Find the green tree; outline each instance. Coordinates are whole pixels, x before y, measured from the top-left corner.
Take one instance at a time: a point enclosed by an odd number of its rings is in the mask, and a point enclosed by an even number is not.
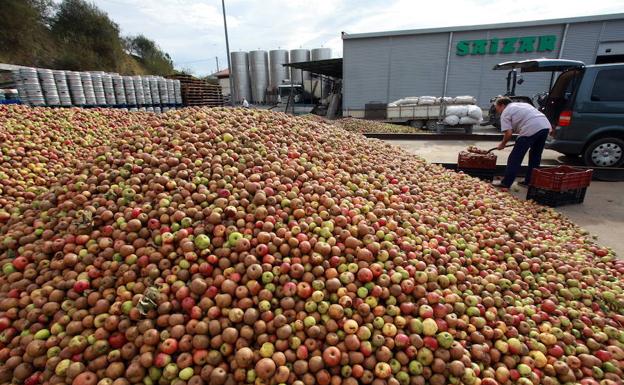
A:
[[[147,71],[149,73],[161,75],[168,75],[174,73],[173,63],[169,55],[163,51],[155,42],[142,35],[125,38],[125,44],[127,51],[139,61]]]
[[[60,4],[56,13],[51,21],[51,29],[59,44],[62,48],[62,52],[57,61],[56,66],[72,70],[107,70],[122,71],[121,65],[124,61],[124,51],[118,25],[111,20],[108,15],[93,4],[82,0],[63,0]]]
[[[34,66],[42,66],[49,63],[55,54],[56,48],[48,27],[49,18],[53,11],[51,0],[1,0],[0,5],[0,60],[9,63]]]

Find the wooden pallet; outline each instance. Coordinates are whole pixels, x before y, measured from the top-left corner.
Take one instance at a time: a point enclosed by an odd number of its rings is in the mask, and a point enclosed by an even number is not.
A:
[[[221,86],[209,83],[204,80],[199,79],[189,75],[172,75],[167,77],[171,79],[179,80],[181,85],[181,94],[184,105],[191,106],[223,106],[224,102],[222,93]]]

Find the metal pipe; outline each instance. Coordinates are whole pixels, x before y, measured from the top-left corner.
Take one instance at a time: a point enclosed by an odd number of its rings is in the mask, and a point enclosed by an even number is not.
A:
[[[225,38],[226,44],[227,58],[228,66],[230,74],[229,73],[230,93],[230,103],[233,107],[235,104],[235,92],[232,75],[233,73],[231,64],[228,33],[227,28],[226,13],[224,0],[222,0],[222,7],[224,23]]]
[[[453,36],[452,30],[449,34],[449,38],[448,45],[446,63],[445,74],[443,86],[443,93],[442,97],[446,97],[447,88],[449,71],[450,67],[450,62],[451,48]]]
[[[558,58],[561,59],[562,57],[563,50],[565,46],[567,35],[569,27],[569,23],[566,23],[564,29],[560,46],[559,55],[558,53]]]

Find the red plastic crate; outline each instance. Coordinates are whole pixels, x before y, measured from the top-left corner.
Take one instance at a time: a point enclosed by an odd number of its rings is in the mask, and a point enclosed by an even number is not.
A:
[[[496,167],[497,157],[492,154],[479,154],[471,152],[465,151],[461,151],[458,156],[458,169],[495,169]]]
[[[532,171],[530,186],[553,191],[563,191],[584,188],[590,185],[592,177],[593,169],[584,170],[575,168],[568,166],[557,166],[559,167],[547,168],[537,168]]]

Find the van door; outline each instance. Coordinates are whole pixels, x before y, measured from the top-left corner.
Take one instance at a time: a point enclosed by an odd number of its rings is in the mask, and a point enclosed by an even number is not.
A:
[[[569,129],[565,129],[567,135],[584,141],[604,131],[611,130],[617,130],[624,131],[624,66],[618,65],[609,65],[602,67],[588,67],[578,90],[574,104]]]
[[[550,91],[544,106],[543,111],[551,123],[553,127],[559,125],[560,116],[563,111],[571,110],[573,105],[578,88],[584,73],[584,69],[567,70],[559,75]],[[569,130],[564,130],[558,133],[557,139],[566,140],[573,140],[574,137]]]

